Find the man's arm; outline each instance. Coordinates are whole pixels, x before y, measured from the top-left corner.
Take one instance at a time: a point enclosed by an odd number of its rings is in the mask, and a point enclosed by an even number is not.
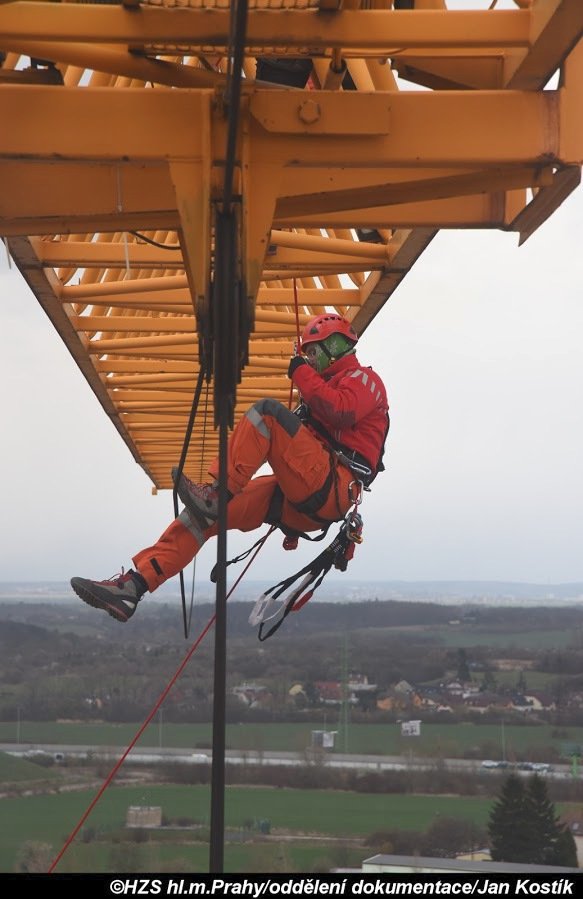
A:
[[[337,386],[332,387],[316,372],[308,364],[296,365],[290,376],[314,415],[330,428],[344,429],[352,426],[373,411],[378,406],[380,381],[370,370],[355,369],[348,372]]]

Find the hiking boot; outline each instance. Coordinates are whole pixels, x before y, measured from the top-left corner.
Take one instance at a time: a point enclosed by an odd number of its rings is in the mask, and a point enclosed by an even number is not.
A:
[[[125,623],[134,613],[139,601],[148,588],[146,582],[142,576],[131,569],[125,573],[123,572],[112,579],[99,582],[77,577],[72,578],[70,582],[75,593],[86,603],[94,608],[102,609],[118,621]]]
[[[195,484],[182,473],[177,483],[178,468],[174,467],[172,471],[172,479],[177,488],[178,496],[188,511],[204,530],[213,524],[218,519],[218,489],[216,484]]]

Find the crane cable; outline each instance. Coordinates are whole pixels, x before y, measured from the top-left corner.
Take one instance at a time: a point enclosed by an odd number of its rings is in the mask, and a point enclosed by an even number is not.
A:
[[[199,362],[200,369],[184,439],[182,450],[173,486],[173,506],[175,519],[179,517],[177,487],[181,478],[188,451],[202,389],[202,385],[205,374],[205,366]],[[189,612],[187,616],[184,578],[183,569],[179,573],[183,621],[184,638],[188,640],[194,597],[194,571]],[[207,396],[208,394],[208,377],[207,379]]]

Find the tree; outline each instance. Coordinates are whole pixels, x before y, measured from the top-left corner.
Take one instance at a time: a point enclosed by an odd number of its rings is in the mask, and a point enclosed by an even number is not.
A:
[[[577,857],[575,841],[568,827],[560,821],[553,804],[549,799],[545,781],[540,777],[536,775],[530,779],[526,795],[527,810],[530,816],[530,826],[534,837],[533,844],[538,847],[538,860],[544,864],[577,867]]]
[[[457,678],[462,683],[471,681],[471,674],[469,668],[466,651],[462,648],[459,648],[457,654]]]
[[[46,873],[51,863],[53,850],[51,845],[43,842],[35,841],[27,841],[20,846],[16,861],[16,871],[19,873]]]
[[[492,669],[489,666],[485,671],[480,687],[480,692],[494,692],[497,688],[497,681]]]
[[[522,862],[530,862],[530,852],[529,839],[525,831],[525,825],[527,821],[527,814],[525,793],[522,779],[518,775],[512,774],[504,780],[499,798],[491,810],[488,826],[491,846],[491,857],[493,861]]]
[[[481,830],[475,827],[473,823],[464,818],[459,818],[443,816],[439,816],[432,823],[428,829],[423,835],[421,843],[421,854],[432,857],[455,858],[460,852],[471,851],[485,844],[485,836]]]
[[[525,787],[523,780],[513,773],[504,780],[500,796],[491,811],[488,827],[490,839],[492,860],[518,863],[556,865],[577,867],[576,850],[574,840],[567,826],[560,821],[553,804],[548,797],[546,782],[536,774]]]

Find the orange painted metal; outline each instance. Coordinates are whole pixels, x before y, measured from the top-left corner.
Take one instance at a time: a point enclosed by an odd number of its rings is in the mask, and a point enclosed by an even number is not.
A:
[[[313,313],[333,309],[348,317],[360,333],[366,329],[441,228],[500,228],[528,238],[579,184],[583,159],[583,4],[578,0],[516,0],[513,8],[448,9],[447,0],[417,0],[413,10],[394,9],[392,1],[286,0],[278,10],[250,0],[235,174],[235,193],[239,211],[238,258],[252,331],[235,410],[236,421],[251,402],[267,394],[286,400],[289,388],[286,373],[295,333],[294,278],[302,323]],[[170,487],[170,467],[178,459],[199,368],[199,324],[208,315],[214,260],[213,214],[222,196],[228,109],[225,103],[230,10],[216,0],[146,0],[116,4],[17,2],[0,4],[0,230],[14,260],[129,449],[157,487]],[[216,452],[216,433],[202,415],[197,422],[186,466],[197,478]],[[305,63],[305,86],[297,80],[298,60]]]

